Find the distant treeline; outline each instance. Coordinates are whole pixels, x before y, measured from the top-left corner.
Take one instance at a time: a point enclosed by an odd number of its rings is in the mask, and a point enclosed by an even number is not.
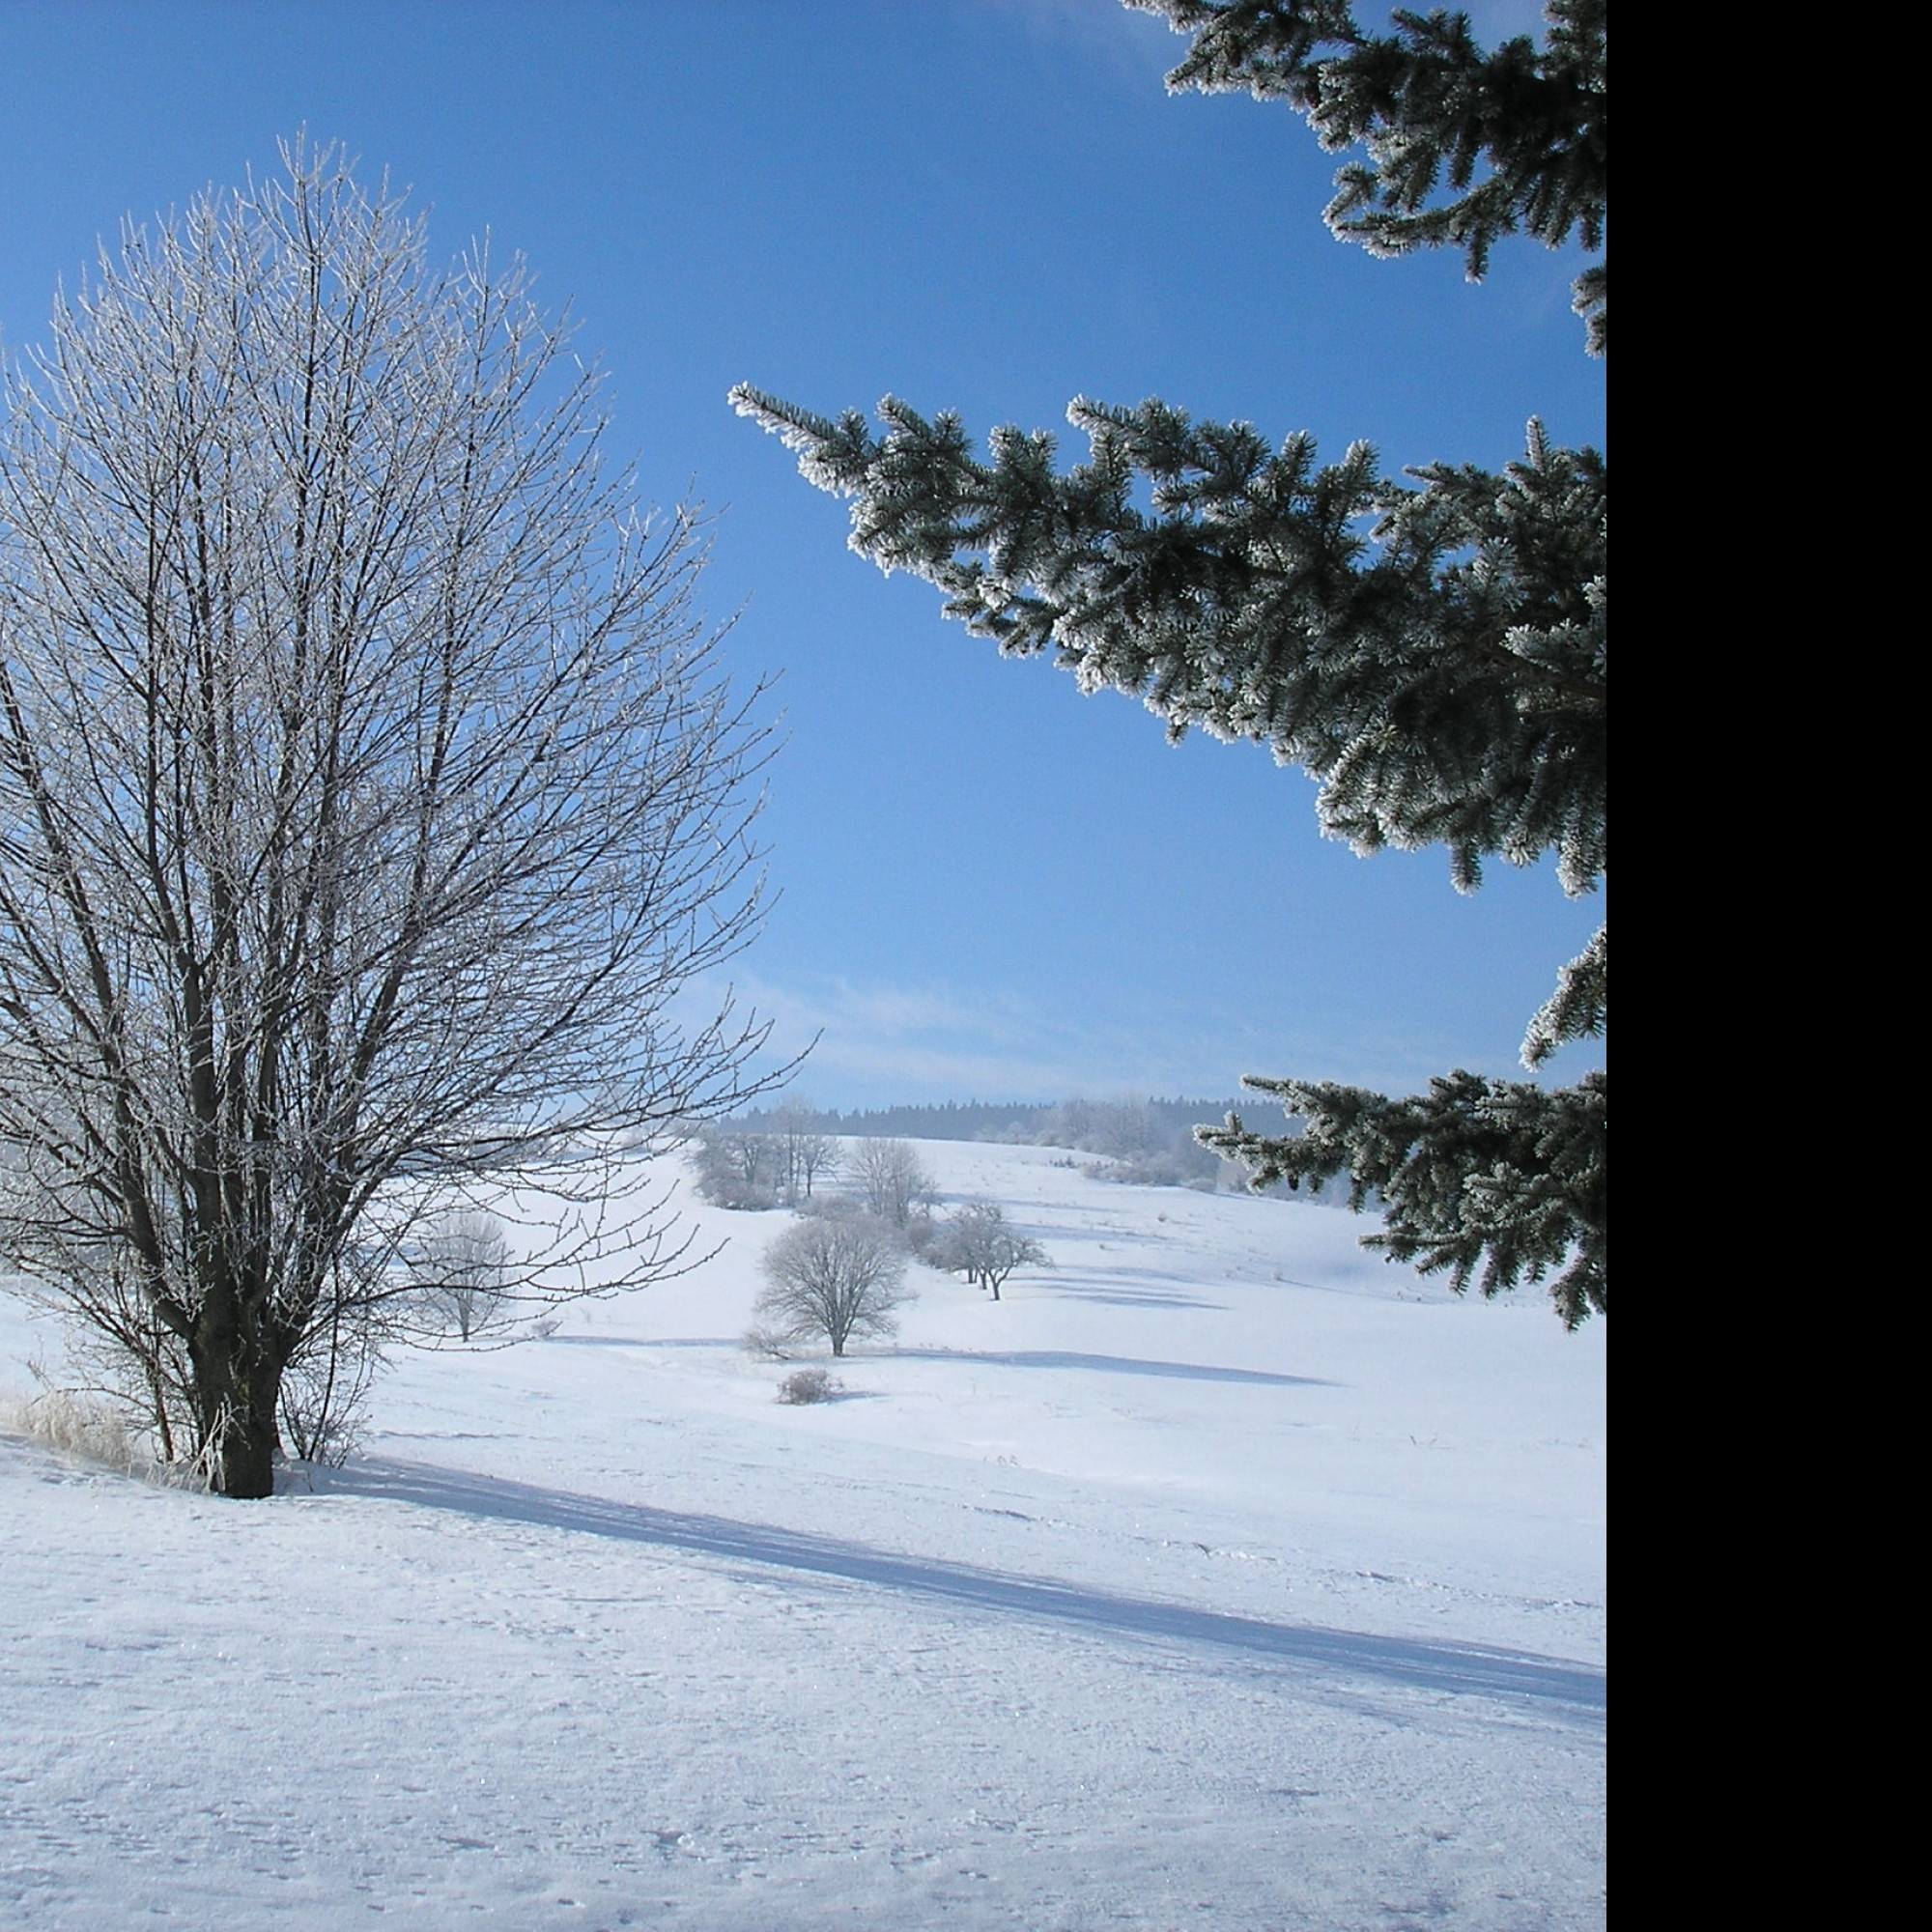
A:
[[[950,1102],[936,1105],[901,1106],[842,1114],[835,1110],[811,1110],[807,1117],[811,1131],[827,1135],[966,1141],[997,1140],[1013,1125],[1030,1122],[1051,1111],[1049,1104],[1004,1104],[974,1102]],[[748,1130],[770,1130],[776,1116],[789,1112],[791,1103],[781,1101],[770,1109],[750,1111],[736,1118]]]
[[[1168,1132],[1191,1133],[1194,1124],[1219,1124],[1230,1111],[1271,1114],[1272,1104],[1250,1095],[1222,1101],[1153,1098],[1142,1100],[986,1103],[978,1101],[898,1106],[841,1114],[836,1110],[811,1110],[807,1118],[811,1131],[828,1135],[1077,1146],[1075,1142],[1039,1138],[1046,1130],[1085,1131],[1103,1119],[1154,1125]],[[735,1122],[749,1130],[769,1130],[777,1114],[788,1110],[783,1102],[771,1109],[748,1111]]]
[[[1219,1100],[1159,1098],[1017,1103],[954,1102],[898,1106],[843,1114],[789,1102],[741,1115],[733,1124],[753,1134],[778,1131],[781,1122],[791,1131],[832,1136],[942,1140],[1058,1147],[1100,1156],[1110,1177],[1135,1183],[1236,1188],[1243,1185],[1242,1173],[1195,1142],[1192,1129],[1199,1124],[1220,1124],[1231,1111],[1266,1119],[1273,1110],[1267,1101],[1251,1096]],[[1309,1190],[1319,1197],[1332,1189]]]

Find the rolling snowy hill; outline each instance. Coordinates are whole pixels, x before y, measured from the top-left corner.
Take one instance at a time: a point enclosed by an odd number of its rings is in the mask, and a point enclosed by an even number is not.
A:
[[[568,1308],[553,1335],[496,1352],[407,1356],[378,1387],[360,1454],[262,1504],[233,1504],[138,1483],[0,1436],[0,1627],[9,1719],[0,1799],[0,1923],[75,1932],[109,1926],[698,1927],[703,1932],[948,1927],[1348,1932],[1426,1922],[1497,1932],[1602,1923],[1604,1328],[1566,1337],[1544,1302],[1466,1303],[1356,1247],[1362,1225],[1335,1208],[1107,1184],[1049,1150],[927,1142],[919,1150],[950,1199],[994,1199],[1054,1263],[1014,1277],[1002,1301],[924,1269],[896,1341],[841,1363],[846,1399],[807,1408],[773,1401],[782,1368],[743,1353],[761,1249],[787,1217],[689,1209],[724,1253],[677,1283]],[[0,1301],[0,1383],[24,1388],[28,1356],[57,1357],[52,1331]]]

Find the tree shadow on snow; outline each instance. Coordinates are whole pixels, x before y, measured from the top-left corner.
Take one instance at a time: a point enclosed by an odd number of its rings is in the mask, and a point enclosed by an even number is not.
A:
[[[1383,1636],[1222,1614],[936,1559],[895,1554],[857,1543],[764,1524],[674,1512],[415,1463],[368,1459],[327,1473],[319,1493],[357,1494],[423,1508],[596,1536],[899,1592],[923,1600],[1131,1637],[1189,1644],[1307,1669],[1325,1677],[1363,1680],[1424,1692],[1477,1696],[1528,1707],[1548,1717],[1598,1723],[1606,1705],[1605,1674],[1576,1662],[1473,1645]]]
[[[1162,1275],[1151,1270],[1122,1268],[1085,1276],[1069,1271],[1058,1271],[1051,1277],[1027,1277],[1025,1283],[1028,1293],[1044,1297],[1065,1296],[1105,1305],[1136,1309],[1224,1310],[1227,1304],[1183,1292],[1171,1274]],[[1136,1274],[1147,1276],[1151,1285],[1146,1288],[1135,1286],[1130,1277]]]
[[[664,1350],[737,1350],[743,1347],[742,1338],[657,1338],[611,1334],[608,1335],[573,1333],[553,1335],[543,1338],[551,1346],[580,1346]]]
[[[1061,1351],[990,1351],[903,1348],[893,1350],[896,1358],[931,1359],[1034,1368],[1072,1368],[1113,1373],[1236,1383],[1285,1386],[1337,1387],[1343,1384],[1321,1378],[1241,1369]]]

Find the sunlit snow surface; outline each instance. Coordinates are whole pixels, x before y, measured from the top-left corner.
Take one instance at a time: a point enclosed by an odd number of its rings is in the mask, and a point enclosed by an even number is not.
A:
[[[554,1336],[498,1352],[405,1357],[379,1388],[361,1455],[260,1505],[154,1489],[0,1436],[0,1640],[7,1714],[0,1775],[0,1923],[47,1929],[686,1926],[715,1932],[962,1927],[1346,1931],[1431,1924],[1501,1932],[1602,1923],[1604,1330],[1565,1336],[1543,1299],[1466,1304],[1356,1248],[1362,1224],[1332,1208],[1111,1185],[1044,1151],[922,1143],[948,1197],[996,1199],[1055,1263],[1014,1278],[1003,1302],[925,1270],[896,1344],[840,1364],[848,1399],[803,1409],[774,1403],[781,1368],[742,1354],[760,1250],[785,1217],[693,1211],[724,1254],[677,1284],[569,1308]],[[0,1300],[0,1382],[24,1389],[28,1356],[56,1359],[57,1338]]]

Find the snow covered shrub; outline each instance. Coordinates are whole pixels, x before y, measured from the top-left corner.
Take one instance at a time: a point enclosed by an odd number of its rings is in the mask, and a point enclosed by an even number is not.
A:
[[[797,1406],[814,1405],[834,1401],[845,1392],[843,1383],[824,1369],[799,1369],[783,1378],[779,1385],[777,1399],[782,1404]]]
[[[25,1400],[0,1402],[0,1428],[42,1443],[65,1455],[167,1487],[206,1489],[212,1473],[205,1460],[170,1462],[155,1456],[155,1439],[139,1408],[115,1394],[45,1387],[38,1396]]]
[[[780,1362],[791,1359],[794,1352],[794,1343],[791,1337],[763,1324],[753,1324],[743,1336],[741,1345],[747,1353],[759,1360]]]

